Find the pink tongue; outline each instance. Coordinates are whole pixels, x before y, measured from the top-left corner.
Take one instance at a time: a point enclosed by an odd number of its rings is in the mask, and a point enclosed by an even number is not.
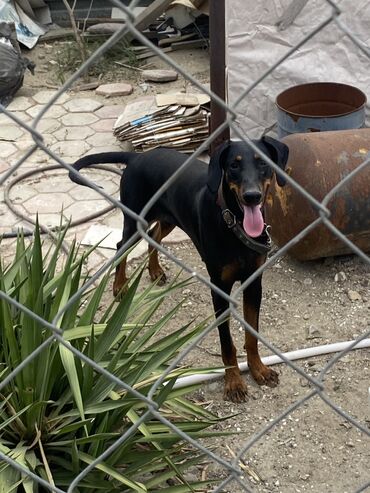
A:
[[[264,227],[264,222],[260,206],[243,206],[244,214],[243,227],[245,231],[249,236],[253,237],[257,237],[261,235],[263,231]]]

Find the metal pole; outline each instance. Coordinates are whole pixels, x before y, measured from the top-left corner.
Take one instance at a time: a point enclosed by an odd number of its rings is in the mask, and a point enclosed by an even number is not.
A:
[[[210,81],[211,91],[218,95],[222,99],[226,102],[226,71],[225,48],[225,0],[210,0]],[[225,121],[226,115],[225,110],[212,100],[211,107],[210,132],[212,132],[217,128]],[[226,140],[230,139],[230,132],[227,128],[211,143],[211,154],[216,147]]]

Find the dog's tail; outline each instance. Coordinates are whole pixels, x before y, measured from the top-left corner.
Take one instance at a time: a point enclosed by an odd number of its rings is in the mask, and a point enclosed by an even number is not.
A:
[[[130,158],[134,157],[136,153],[130,152],[107,152],[103,153],[100,153],[88,155],[83,157],[75,162],[72,166],[77,172],[84,168],[92,165],[99,164],[116,163],[129,164]],[[82,179],[80,173],[73,173],[71,170],[69,173],[69,178],[74,182],[80,185],[88,186]]]

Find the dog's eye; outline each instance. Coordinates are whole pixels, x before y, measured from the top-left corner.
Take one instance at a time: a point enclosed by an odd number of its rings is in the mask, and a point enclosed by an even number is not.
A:
[[[231,169],[236,170],[239,168],[240,164],[240,162],[238,161],[233,161],[232,163],[231,161],[230,167]]]

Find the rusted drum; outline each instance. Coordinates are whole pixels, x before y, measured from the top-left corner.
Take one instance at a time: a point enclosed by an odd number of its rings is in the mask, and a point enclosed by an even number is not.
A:
[[[370,129],[360,129],[317,133],[294,134],[281,139],[289,148],[289,157],[286,169],[290,176],[318,201],[322,201],[332,188],[370,156]],[[370,252],[370,163],[337,191],[327,206],[331,213],[330,221],[356,245],[365,252]],[[266,202],[266,214],[267,222],[272,228],[271,234],[274,241],[279,247],[284,245],[318,217],[318,212],[304,196],[288,183],[283,187],[279,187],[273,179]],[[354,253],[325,226],[321,224],[289,250],[290,255],[300,260],[308,260],[323,257]]]
[[[330,82],[315,82],[294,86],[287,89],[278,95],[276,99],[278,131],[279,138],[295,133],[312,132],[354,129],[363,127],[365,122],[365,113],[366,95],[356,87],[345,84]]]

